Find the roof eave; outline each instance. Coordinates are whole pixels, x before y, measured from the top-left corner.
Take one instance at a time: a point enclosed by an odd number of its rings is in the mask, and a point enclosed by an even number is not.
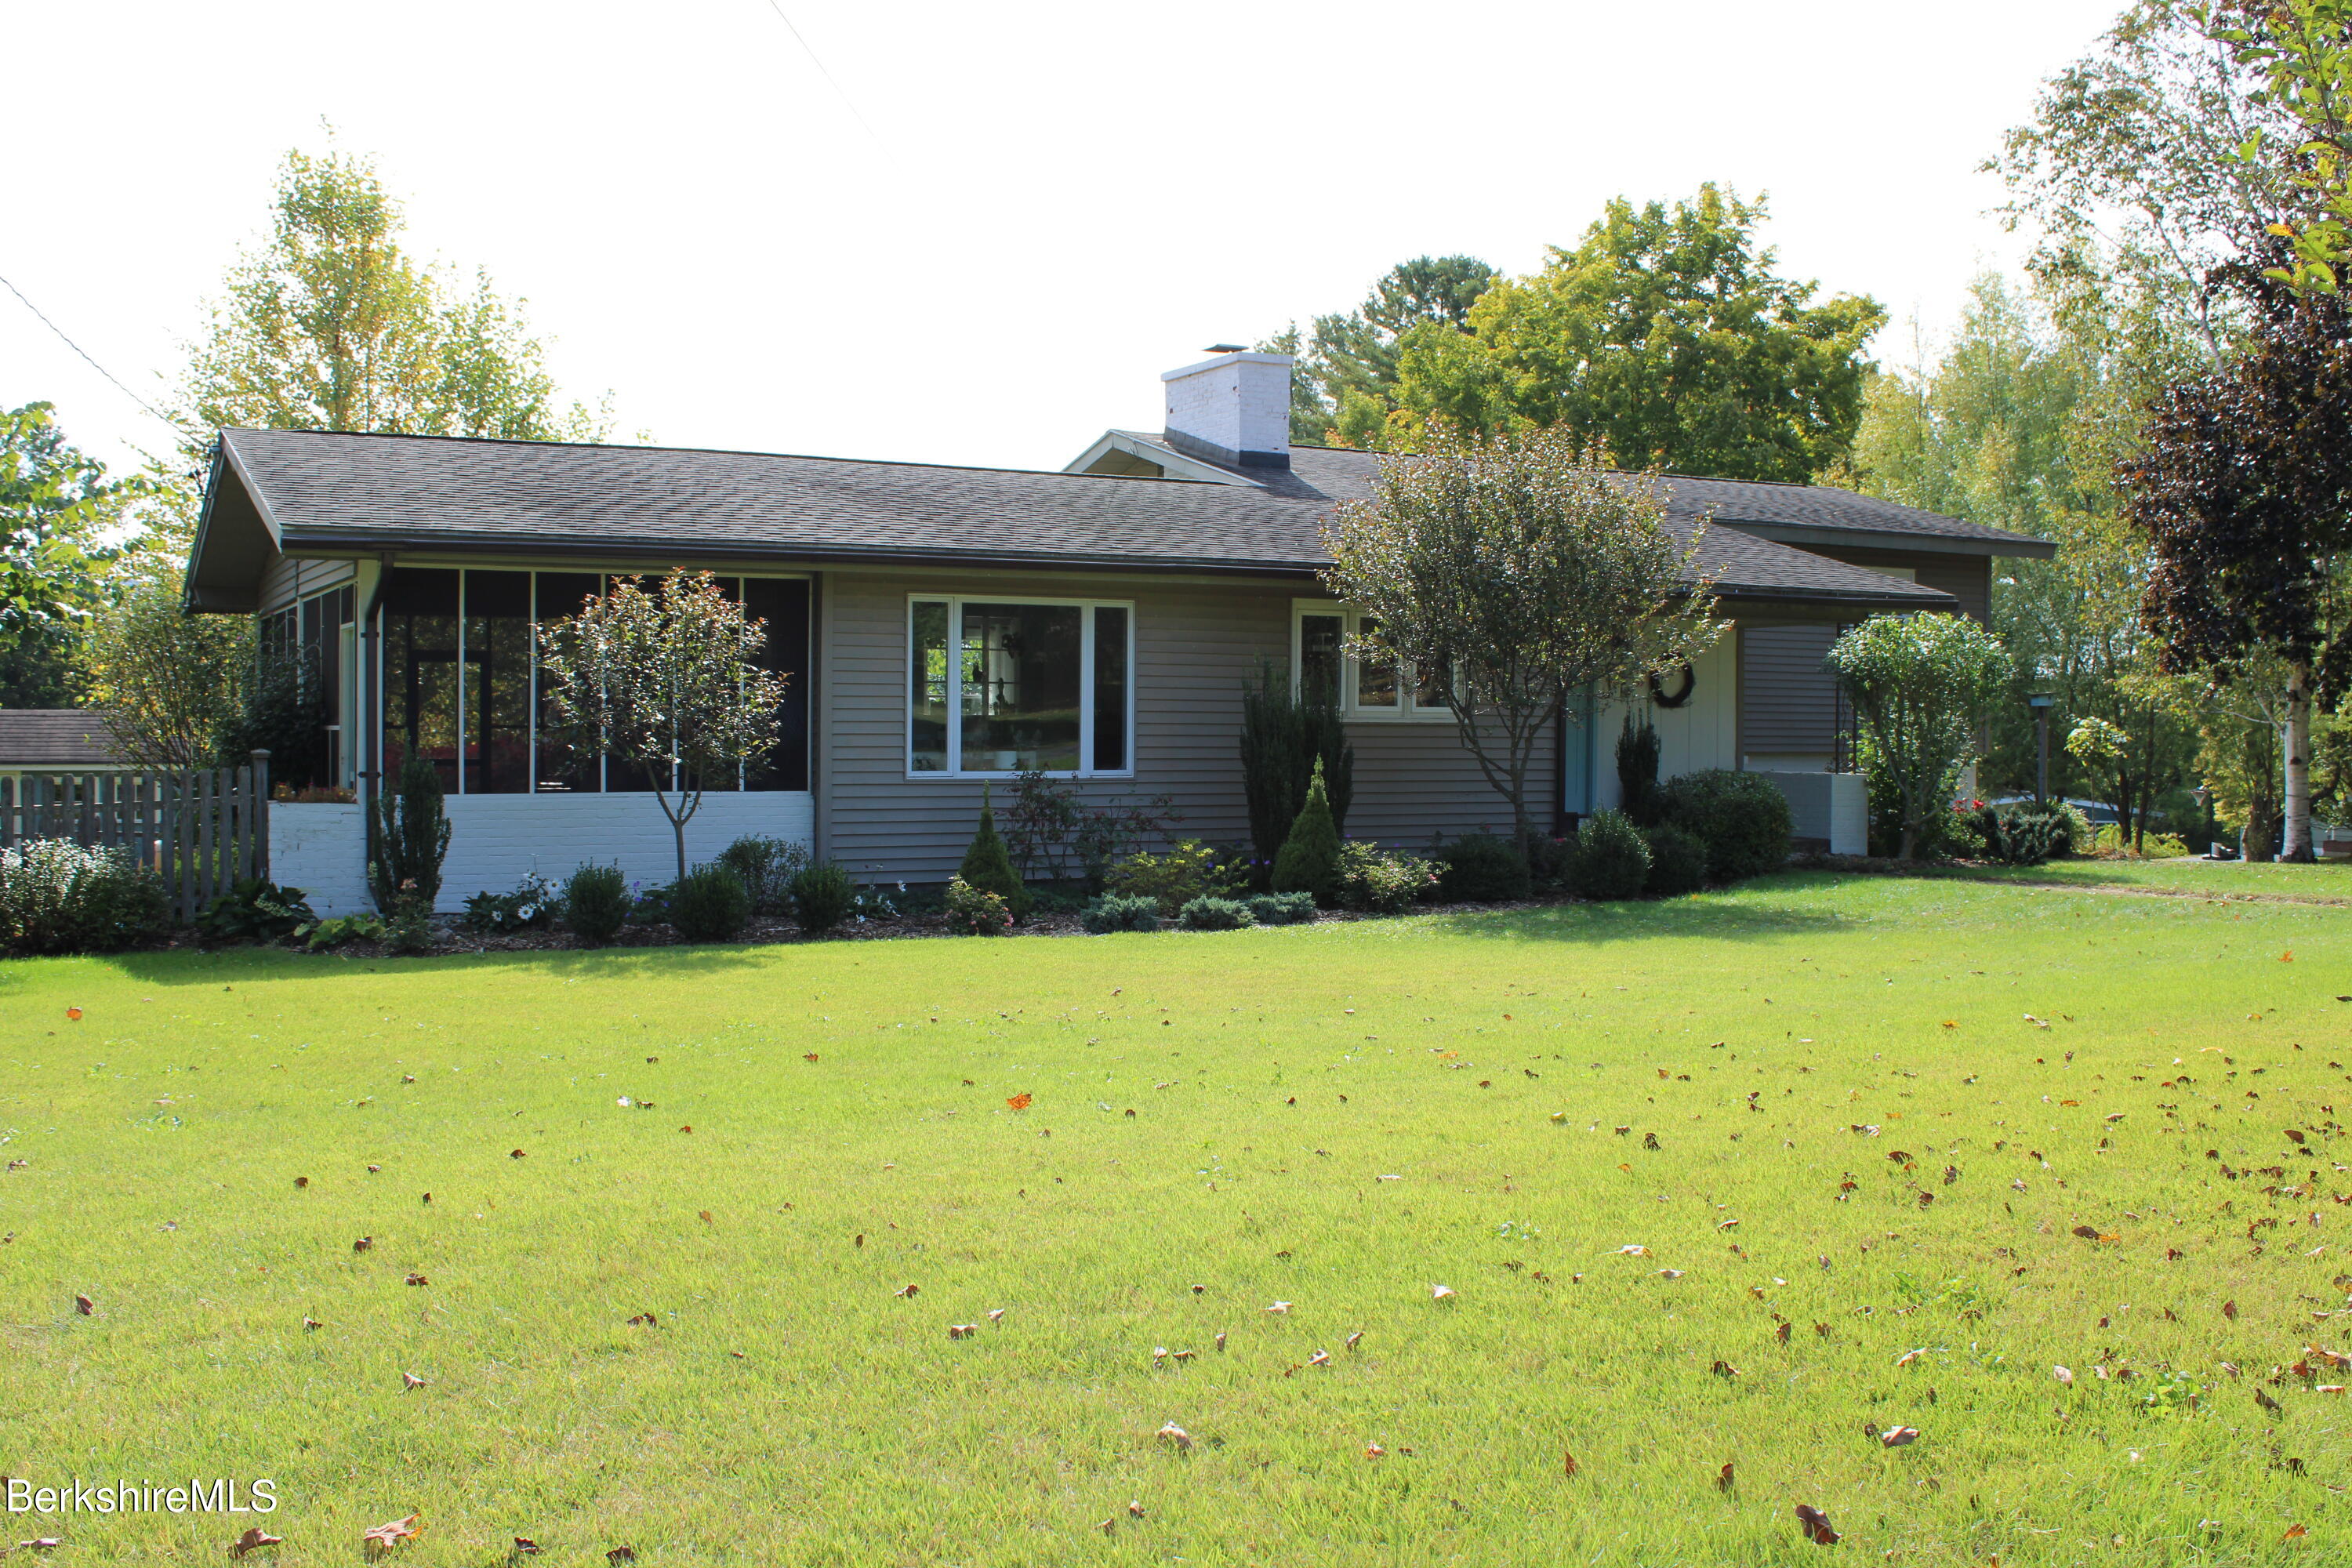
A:
[[[1720,515],[1710,517],[1709,523],[1769,542],[1792,545],[1874,549],[1910,553],[1932,553],[2050,559],[2057,552],[2055,543],[2014,533],[1959,536],[1905,531],[1746,521]]]

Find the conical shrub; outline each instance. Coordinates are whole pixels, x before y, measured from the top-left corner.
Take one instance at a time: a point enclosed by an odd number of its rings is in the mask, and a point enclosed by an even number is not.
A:
[[[1316,763],[1307,798],[1276,857],[1271,879],[1275,892],[1307,891],[1319,907],[1331,907],[1335,901],[1339,870],[1340,841],[1326,793],[1323,767],[1319,758]]]
[[[1006,847],[994,825],[991,795],[984,785],[983,799],[978,829],[961,864],[958,874],[966,884],[974,889],[999,896],[1017,917],[1025,911],[1027,902],[1024,886],[1012,866]]]

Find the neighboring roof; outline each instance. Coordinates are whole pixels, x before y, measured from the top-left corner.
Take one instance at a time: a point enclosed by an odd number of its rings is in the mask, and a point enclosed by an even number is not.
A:
[[[651,564],[699,556],[875,563],[936,563],[1306,574],[1329,563],[1318,531],[1335,495],[1300,487],[1313,465],[1288,475],[1281,488],[707,450],[326,433],[225,429],[189,574],[190,603],[197,609],[239,611],[256,608],[261,571],[277,553],[358,554],[388,550],[643,557]],[[1708,563],[1725,596],[1830,604],[1858,608],[1949,608],[1949,595],[1726,530],[1711,532]],[[1364,454],[1327,454],[1354,463]]]
[[[1704,514],[1714,523],[1777,542],[2050,558],[2056,547],[2048,542],[1832,487],[1667,475],[1668,516],[1692,521]],[[1149,455],[1186,477],[1200,478],[1213,470],[1224,483],[1259,487],[1289,499],[1346,500],[1370,497],[1381,454],[1350,449],[1294,445],[1289,473],[1214,465],[1174,449],[1160,433],[1115,429],[1088,456],[1108,444]]]
[[[104,713],[95,710],[0,709],[0,768],[69,771],[120,768],[127,765],[106,730]]]

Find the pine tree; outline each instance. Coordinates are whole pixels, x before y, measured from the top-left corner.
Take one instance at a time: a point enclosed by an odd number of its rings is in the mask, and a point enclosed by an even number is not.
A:
[[[1028,900],[1024,884],[1013,868],[1007,849],[994,824],[992,799],[986,785],[978,829],[961,862],[958,874],[970,887],[1002,897],[1017,917],[1025,911]]]
[[[1306,891],[1312,895],[1318,906],[1330,907],[1335,900],[1339,864],[1340,842],[1327,797],[1322,763],[1318,759],[1306,800],[1276,859],[1271,880],[1276,892]]]

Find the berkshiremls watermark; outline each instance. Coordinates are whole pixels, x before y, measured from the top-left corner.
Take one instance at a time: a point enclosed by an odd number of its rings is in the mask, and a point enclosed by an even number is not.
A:
[[[26,1479],[6,1478],[4,1502],[9,1514],[140,1513],[271,1513],[279,1506],[274,1479],[236,1480],[226,1477],[192,1478],[184,1483],[120,1479],[109,1484],[89,1483],[78,1477],[63,1486],[38,1487]]]

